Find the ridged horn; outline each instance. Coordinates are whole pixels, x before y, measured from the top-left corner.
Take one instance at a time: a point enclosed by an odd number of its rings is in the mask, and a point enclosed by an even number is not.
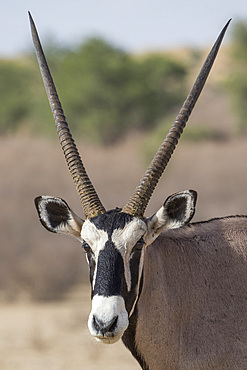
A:
[[[54,119],[56,125],[57,131],[64,155],[79,196],[86,217],[90,218],[105,212],[105,209],[100,201],[98,196],[87,174],[74,141],[70,132],[55,86],[44,54],[42,48],[36,28],[30,12],[28,12],[30,21],[32,37],[34,46],[44,84]]]
[[[181,135],[191,113],[203,88],[218,52],[220,46],[227,28],[231,20],[231,18],[222,30],[217,39],[206,59],[192,88],[186,99],[165,139],[161,145],[136,189],[126,205],[123,207],[122,212],[139,217],[143,217],[146,208],[153,192],[161,176],[164,171]]]

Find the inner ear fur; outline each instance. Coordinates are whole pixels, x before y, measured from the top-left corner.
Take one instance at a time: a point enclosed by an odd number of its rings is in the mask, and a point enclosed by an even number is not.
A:
[[[65,234],[69,235],[81,240],[81,229],[84,221],[72,211],[68,205],[63,199],[55,197],[49,196],[40,196],[35,199],[35,205],[41,222],[44,227],[51,232]]]
[[[163,213],[166,217],[168,224],[169,228],[174,228],[183,226],[189,223],[193,217],[195,212],[195,208],[197,197],[196,191],[192,190],[188,190],[179,192],[172,195],[167,198],[163,206]]]
[[[185,191],[179,192],[172,195],[167,198],[164,204],[151,218],[147,220],[148,230],[147,241],[148,239],[149,243],[155,240],[161,232],[169,229],[178,228],[183,226],[189,223],[194,215],[195,211],[195,207],[197,198],[197,193],[193,190],[187,190]]]

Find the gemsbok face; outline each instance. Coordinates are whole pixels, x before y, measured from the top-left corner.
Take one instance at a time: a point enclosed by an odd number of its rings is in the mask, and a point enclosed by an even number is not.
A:
[[[179,314],[174,322],[174,328],[179,325],[177,337],[175,328],[169,332],[168,328],[174,317],[176,309],[181,306],[179,300],[173,311],[172,304],[164,311],[172,294],[164,293],[163,288],[175,283],[175,279],[169,283],[161,281],[157,276],[164,276],[166,269],[165,265],[166,261],[161,251],[161,245],[166,243],[165,235],[170,235],[170,244],[175,243],[174,251],[181,250],[182,256],[187,252],[183,245],[191,241],[184,241],[194,229],[187,226],[194,214],[197,195],[195,191],[187,190],[171,195],[157,212],[150,219],[144,216],[147,205],[156,186],[173,152],[206,81],[229,23],[223,29],[211,50],[195,82],[169,132],[129,200],[123,208],[106,211],[99,198],[86,172],[67,124],[31,15],[29,13],[33,40],[41,72],[55,122],[62,149],[81,201],[86,220],[77,216],[63,199],[50,196],[36,197],[35,202],[41,223],[51,232],[67,234],[76,238],[83,244],[89,266],[91,287],[92,308],[88,322],[89,331],[96,339],[106,343],[113,343],[122,337],[124,342],[144,369],[181,368],[172,366],[178,358],[183,359],[175,351],[172,360],[168,359],[178,344],[183,342],[181,327],[182,319],[178,320]],[[171,233],[173,229],[186,230],[179,240]],[[188,361],[188,367],[180,367],[184,369],[209,369],[214,367],[190,366]],[[154,324],[158,312],[163,321],[158,325]],[[157,270],[152,277],[149,270],[157,265]],[[178,268],[171,272],[179,273],[179,264],[182,257],[177,258]],[[174,341],[175,345],[165,353],[164,348],[169,346]],[[145,315],[150,314],[149,309],[153,310],[154,317],[148,316],[145,320]],[[201,278],[201,274],[193,283],[193,289]],[[201,240],[199,236],[191,236],[191,240]],[[155,365],[150,365],[156,355]],[[155,287],[149,282],[156,281]],[[193,329],[186,332],[193,334]],[[185,339],[185,345],[190,342]],[[161,361],[162,356],[167,358]],[[198,305],[199,299],[194,306]]]
[[[92,290],[92,309],[89,316],[88,325],[90,332],[96,339],[106,343],[113,343],[120,338],[129,325],[129,319],[134,311],[140,288],[142,273],[145,247],[153,242],[162,231],[180,227],[188,223],[194,215],[196,196],[196,191],[184,191],[170,196],[158,212],[149,219],[142,219],[122,212],[118,209],[107,212],[83,221],[71,211],[66,202],[59,198],[43,196],[35,199],[36,206],[42,223],[49,231],[71,235],[80,240],[83,244],[90,270],[90,279]]]

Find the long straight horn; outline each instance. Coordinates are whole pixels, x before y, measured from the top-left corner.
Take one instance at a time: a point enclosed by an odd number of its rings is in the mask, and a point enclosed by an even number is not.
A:
[[[43,52],[42,48],[34,22],[30,13],[29,14],[30,23],[33,41],[40,69],[43,80],[50,105],[55,122],[61,146],[68,166],[80,198],[83,209],[86,217],[89,218],[93,217],[100,213],[104,213],[105,210],[99,199],[97,194],[87,174],[82,162],[78,151],[69,129],[56,89]]]
[[[146,208],[153,192],[162,174],[165,169],[172,154],[176,146],[191,113],[202,90],[213,64],[216,57],[223,38],[227,28],[231,20],[229,20],[221,32],[207,57],[201,70],[193,86],[169,132],[157,152],[132,196],[122,210],[122,212],[139,217],[143,217]]]

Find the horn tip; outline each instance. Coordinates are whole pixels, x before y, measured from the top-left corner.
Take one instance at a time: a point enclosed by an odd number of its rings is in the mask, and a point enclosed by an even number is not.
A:
[[[28,15],[30,23],[33,23],[33,19],[30,11],[28,11]]]
[[[229,25],[232,20],[232,18],[230,18],[226,24],[224,28],[225,31],[227,29]]]
[[[233,18],[230,18],[225,25],[222,30],[215,44],[215,45],[219,47],[219,46],[221,43],[228,27],[232,19]]]
[[[37,33],[34,21],[30,11],[28,11],[29,20],[31,29],[31,30],[32,35],[33,39],[36,34]]]

